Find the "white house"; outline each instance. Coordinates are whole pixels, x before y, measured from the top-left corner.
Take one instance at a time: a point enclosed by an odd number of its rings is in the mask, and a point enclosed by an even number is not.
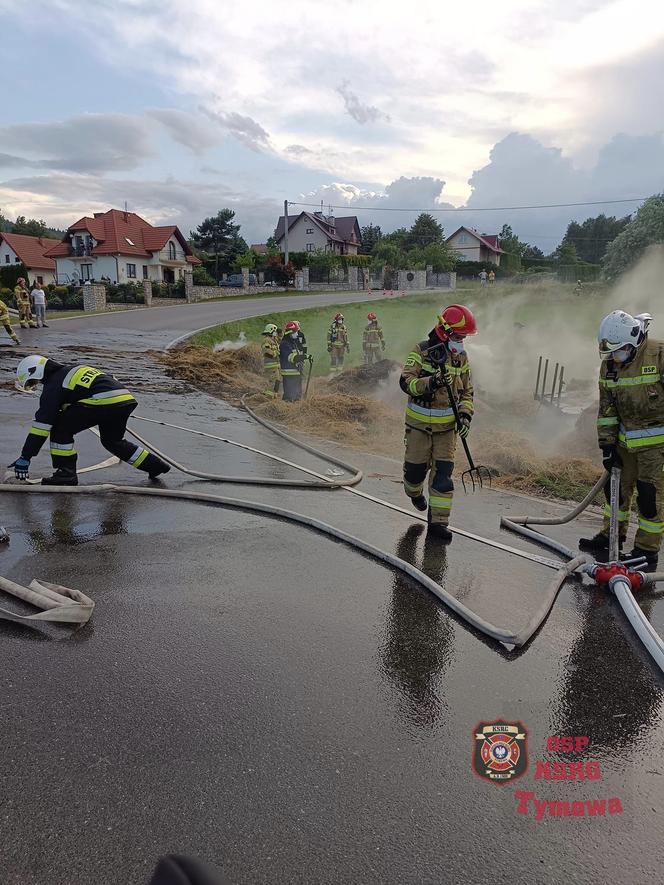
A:
[[[474,229],[463,226],[446,239],[446,244],[456,251],[461,261],[470,261],[483,262],[487,264],[500,265],[500,257],[503,251],[500,247],[498,235],[492,235],[480,234]]]
[[[288,233],[288,244],[289,252],[306,252],[325,251],[343,255],[357,255],[361,240],[361,235],[357,217],[353,216],[338,218],[331,216],[324,216],[322,212],[302,212],[298,215],[289,216]],[[275,233],[275,238],[280,250],[285,252],[285,227],[284,216],[280,216]]]
[[[95,213],[93,217],[84,217],[69,227],[62,241],[49,250],[48,256],[55,260],[57,281],[61,283],[108,280],[112,283],[137,282],[143,280],[172,283],[182,278],[186,267],[202,263],[193,254],[185,238],[176,226],[153,226],[136,214],[117,210],[110,210],[104,213]]]
[[[0,236],[0,267],[5,267],[21,263],[26,267],[29,281],[45,285],[55,282],[56,265],[54,259],[46,256],[46,253],[60,242],[55,239],[2,232]]]

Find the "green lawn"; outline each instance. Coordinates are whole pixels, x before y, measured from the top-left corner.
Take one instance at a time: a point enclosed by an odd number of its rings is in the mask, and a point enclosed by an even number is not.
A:
[[[291,318],[299,321],[314,359],[314,374],[323,375],[329,372],[329,358],[326,348],[327,331],[337,310],[343,313],[349,333],[351,351],[346,364],[355,365],[362,363],[362,334],[369,310],[376,312],[387,342],[386,356],[401,362],[415,343],[425,338],[435,322],[440,308],[454,301],[467,304],[476,312],[481,338],[486,341],[493,332],[499,330],[501,339],[513,339],[515,327],[528,326],[529,334],[545,341],[552,325],[560,325],[559,319],[565,308],[573,308],[573,322],[576,330],[582,327],[594,353],[593,343],[598,319],[605,309],[605,294],[576,296],[571,285],[511,285],[506,283],[483,287],[471,283],[460,285],[455,293],[429,291],[409,294],[405,298],[393,299],[372,298],[357,304],[336,305],[284,312],[224,324],[199,333],[190,343],[211,347],[225,340],[236,341],[242,331],[249,341],[259,342],[265,323],[273,322],[282,327]]]

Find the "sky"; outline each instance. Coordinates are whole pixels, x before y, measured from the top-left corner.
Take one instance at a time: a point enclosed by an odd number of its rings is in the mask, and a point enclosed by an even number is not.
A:
[[[633,199],[664,191],[664,4],[641,0],[477,0],[471,5],[429,0],[337,0],[333,3],[206,0],[45,0],[0,0],[5,86],[0,133],[0,211],[10,219],[22,214],[64,228],[82,216],[125,205],[154,223],[175,223],[186,233],[218,209],[232,207],[247,242],[266,242],[288,198],[291,214],[310,204],[336,207],[335,215],[357,214],[361,225],[377,222],[384,231],[411,224],[419,210],[432,210],[450,234],[462,223],[495,234],[506,222],[525,240],[552,252],[569,222],[604,212],[622,217],[638,208],[638,202],[533,210],[503,208],[531,205]]]

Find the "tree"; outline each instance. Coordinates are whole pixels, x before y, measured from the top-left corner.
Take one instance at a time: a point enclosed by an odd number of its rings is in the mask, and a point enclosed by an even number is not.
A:
[[[205,218],[195,231],[190,231],[190,239],[195,247],[213,255],[215,260],[215,279],[219,280],[219,260],[232,261],[236,255],[247,250],[247,244],[239,235],[240,225],[232,222],[235,216],[234,211],[226,208],[219,211],[216,216]]]
[[[369,255],[373,253],[375,247],[382,240],[382,232],[379,225],[370,224],[361,228],[361,244],[359,250],[359,254]]]
[[[444,242],[444,234],[442,225],[439,224],[433,216],[427,213],[421,213],[416,220],[408,233],[406,240],[406,248],[411,248],[416,246],[423,247]]]
[[[635,264],[643,254],[646,248],[651,245],[664,243],[664,194],[656,194],[646,200],[637,212],[635,216],[609,245],[603,262],[605,275],[611,279],[623,273]]]
[[[579,259],[594,264],[599,264],[609,245],[631,220],[631,216],[618,219],[614,216],[608,217],[603,214],[596,217],[586,219],[582,224],[574,221],[570,222],[562,242],[575,245]]]
[[[26,220],[25,216],[18,216],[13,226],[13,233],[37,237],[46,235],[47,228],[45,222],[42,220],[30,219]]]

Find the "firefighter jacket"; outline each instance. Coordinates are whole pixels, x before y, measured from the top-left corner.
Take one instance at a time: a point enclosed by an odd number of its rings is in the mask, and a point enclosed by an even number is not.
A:
[[[5,324],[10,322],[10,316],[7,305],[0,299],[0,323]]]
[[[263,365],[264,369],[269,370],[279,368],[279,342],[276,337],[265,335],[261,347],[263,358]]]
[[[363,339],[363,349],[377,349],[380,347],[384,347],[384,339],[382,329],[377,322],[371,322],[364,328]]]
[[[287,335],[282,340],[279,346],[280,367],[281,375],[286,376],[300,375],[302,363],[304,359],[305,353],[300,342],[299,338],[294,339]]]
[[[112,376],[92,367],[84,365],[64,366],[52,360],[47,360],[40,403],[21,453],[22,457],[29,459],[37,455],[62,410],[75,403],[94,410],[106,413],[109,409],[135,402],[133,395]]]
[[[301,330],[298,330],[297,335],[297,340],[300,348],[302,352],[306,357],[307,354],[307,348],[306,339],[304,335]]]
[[[647,339],[638,348],[634,358],[629,364],[620,364],[611,359],[604,361],[601,366],[599,384],[598,440],[600,447],[618,444],[630,450],[639,450],[664,445],[664,342]]]
[[[463,354],[457,358],[452,358],[433,330],[428,339],[421,342],[415,346],[408,356],[400,380],[400,386],[408,395],[405,419],[406,426],[432,432],[448,431],[455,427],[455,418],[445,386],[431,391],[431,378],[439,369],[430,362],[426,351],[433,347],[442,347],[446,352],[446,372],[451,378],[451,387],[456,399],[459,414],[473,417],[473,388],[467,355]]]
[[[30,294],[28,290],[18,285],[14,289],[14,294],[15,302],[17,307],[22,304],[30,306]]]
[[[334,321],[328,331],[327,339],[328,349],[331,347],[346,347],[348,344],[348,333],[346,325],[343,323],[338,324]]]

